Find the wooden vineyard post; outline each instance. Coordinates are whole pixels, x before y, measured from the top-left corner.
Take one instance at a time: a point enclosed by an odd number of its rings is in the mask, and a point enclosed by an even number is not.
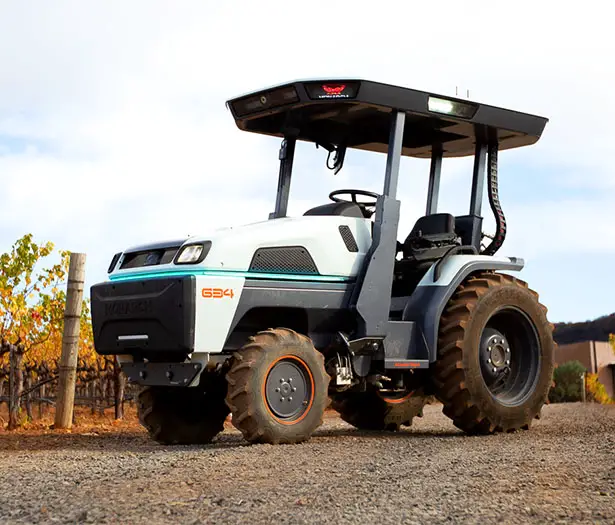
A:
[[[85,254],[77,253],[71,253],[68,277],[61,356],[59,370],[59,378],[55,417],[55,428],[62,429],[68,429],[72,427],[73,416],[79,341],[80,324],[85,276]]]

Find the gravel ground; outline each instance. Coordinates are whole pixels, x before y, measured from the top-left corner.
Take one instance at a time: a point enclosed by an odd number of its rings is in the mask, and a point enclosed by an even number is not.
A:
[[[234,429],[226,430],[214,445],[203,447],[164,447],[150,442],[144,432],[52,435],[35,437],[0,434],[0,523],[249,523],[371,524],[430,523],[615,523],[615,406],[575,405],[546,405],[541,420],[536,421],[529,432],[483,437],[464,437],[441,412],[441,406],[427,406],[423,419],[416,419],[412,428],[397,434],[359,432],[332,415],[309,442],[301,445],[246,445]]]

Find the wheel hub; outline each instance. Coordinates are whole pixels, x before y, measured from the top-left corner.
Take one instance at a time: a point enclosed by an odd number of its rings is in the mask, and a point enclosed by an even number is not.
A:
[[[510,352],[509,348],[505,348],[503,340],[498,340],[494,337],[493,344],[489,346],[490,357],[493,364],[497,367],[503,367],[506,362],[506,352]]]
[[[511,360],[511,348],[505,336],[497,330],[493,329],[487,329],[484,333],[481,342],[481,367],[488,384],[491,384],[505,373],[509,373]]]
[[[265,388],[266,401],[273,414],[278,417],[284,419],[293,419],[298,416],[304,411],[308,404],[311,394],[310,388],[306,377],[306,373],[299,364],[289,360],[282,360],[275,364],[270,371],[267,378]]]

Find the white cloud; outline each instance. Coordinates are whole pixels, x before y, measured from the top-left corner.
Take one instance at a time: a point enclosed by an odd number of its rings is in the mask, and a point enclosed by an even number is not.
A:
[[[615,114],[611,88],[615,76],[609,66],[615,48],[603,2],[584,2],[582,11],[531,2],[502,3],[482,2],[398,3],[322,2],[294,6],[286,2],[105,2],[101,4],[65,1],[50,4],[2,3],[0,9],[0,216],[6,229],[0,241],[2,251],[27,230],[64,248],[87,251],[93,280],[102,278],[109,257],[127,243],[197,232],[198,228],[263,219],[273,207],[277,176],[278,141],[238,131],[223,103],[234,95],[294,78],[351,75],[454,95],[456,85],[470,89],[471,98],[550,117],[543,139],[535,147],[505,154],[508,162],[531,164],[534,170],[563,171],[561,184],[576,188],[598,187],[603,193],[598,201],[551,202],[546,195],[544,207],[510,202],[505,210],[512,226],[505,252],[539,258],[564,249],[572,230],[586,250],[604,251],[612,234],[606,226],[615,192],[608,153],[615,136],[611,121]],[[290,212],[297,213],[326,200],[327,192],[344,186],[381,190],[384,156],[350,152],[344,170],[334,178],[324,167],[325,153],[301,146],[297,157]],[[424,211],[428,169],[426,162],[404,160],[399,193],[402,203],[401,238]],[[465,214],[469,200],[470,162],[445,163],[440,208]],[[31,148],[16,153],[5,145],[16,138]],[[548,241],[536,233],[537,225],[550,232]],[[581,218],[598,226],[584,227]]]

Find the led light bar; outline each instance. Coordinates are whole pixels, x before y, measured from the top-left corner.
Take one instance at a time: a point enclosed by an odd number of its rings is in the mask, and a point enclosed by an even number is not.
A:
[[[471,119],[478,109],[476,105],[469,103],[449,100],[430,96],[428,100],[428,110],[435,113],[446,114],[457,117]]]

